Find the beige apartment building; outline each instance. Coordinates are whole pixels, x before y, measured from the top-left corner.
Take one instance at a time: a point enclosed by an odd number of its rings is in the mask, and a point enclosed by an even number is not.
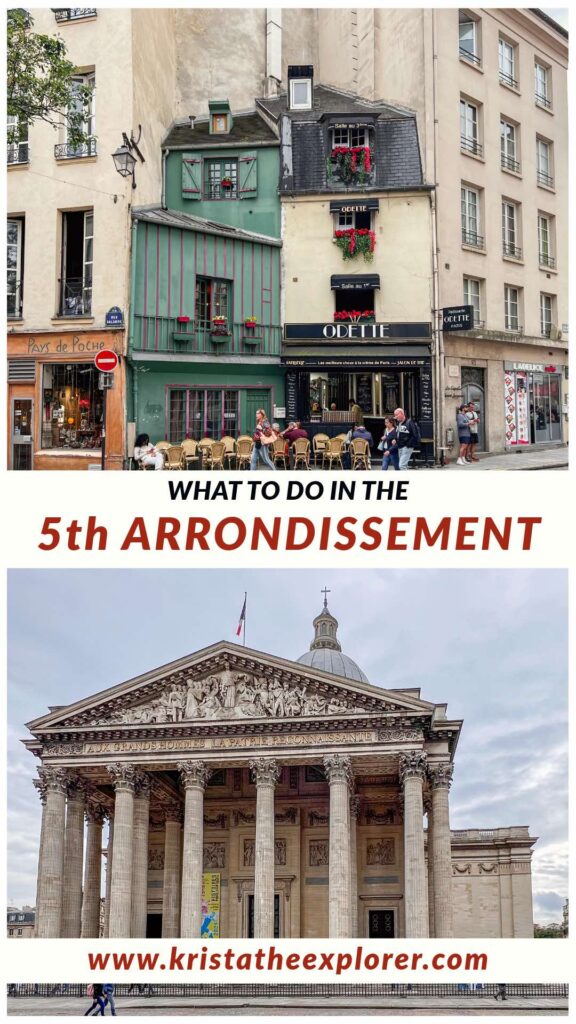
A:
[[[99,9],[44,9],[30,11],[32,31],[61,36],[77,69],[76,81],[93,86],[93,101],[85,127],[89,142],[80,148],[69,145],[65,132],[40,121],[34,124],[27,139],[8,147],[8,467],[15,469],[87,469],[101,466],[102,398],[94,356],[101,349],[113,349],[121,359],[107,398],[106,469],[122,469],[124,454],[125,386],[125,331],[129,306],[130,204],[156,200],[161,178],[160,137],[172,118],[174,37],[171,11]],[[134,176],[121,177],[111,156],[122,144],[124,135],[139,142]]]

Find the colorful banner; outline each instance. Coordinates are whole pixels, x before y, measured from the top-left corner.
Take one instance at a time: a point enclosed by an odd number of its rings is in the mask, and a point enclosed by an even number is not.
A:
[[[202,896],[202,911],[201,938],[220,938],[220,906],[221,878],[220,873],[212,873],[203,873]]]
[[[528,384],[527,375],[523,373],[505,372],[504,381],[506,436],[506,446],[513,446],[529,443],[530,438],[529,433]]]

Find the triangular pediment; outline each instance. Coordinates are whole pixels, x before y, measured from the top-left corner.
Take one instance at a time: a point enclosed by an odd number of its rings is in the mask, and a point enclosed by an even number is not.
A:
[[[200,726],[210,723],[249,720],[360,717],[376,715],[417,716],[430,721],[437,707],[406,691],[392,691],[366,683],[353,681],[228,642],[221,642],[196,653],[52,712],[27,724],[34,734],[52,730],[145,726],[185,725]]]

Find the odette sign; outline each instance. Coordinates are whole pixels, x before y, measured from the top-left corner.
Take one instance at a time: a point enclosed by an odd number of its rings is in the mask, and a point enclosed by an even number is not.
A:
[[[472,305],[464,305],[456,307],[449,307],[442,309],[442,330],[446,332],[466,330],[471,330],[474,326],[474,309]]]
[[[430,323],[380,323],[358,322],[339,322],[324,324],[285,324],[284,332],[285,340],[306,340],[339,341],[353,340],[368,341],[379,341],[389,339],[407,338],[412,339],[430,339]]]
[[[114,351],[105,349],[96,354],[94,361],[96,368],[103,373],[109,373],[114,371],[118,365],[119,360],[117,355]]]

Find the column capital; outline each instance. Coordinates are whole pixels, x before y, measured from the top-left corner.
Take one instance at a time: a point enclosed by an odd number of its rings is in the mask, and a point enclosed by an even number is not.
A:
[[[421,751],[410,751],[400,756],[399,763],[399,768],[400,782],[404,785],[407,779],[413,777],[423,780],[426,774],[427,760],[426,755]]]
[[[183,819],[183,809],[180,803],[172,800],[168,800],[160,807],[160,814],[164,823],[173,822],[182,823]]]
[[[66,795],[68,776],[65,770],[61,768],[53,766],[46,766],[38,769],[39,781],[37,788],[44,797],[44,800],[48,791],[53,791]]]
[[[136,771],[135,766],[129,763],[125,763],[117,762],[106,766],[107,771],[111,777],[112,783],[116,791],[127,791],[134,792],[136,777]]]
[[[257,787],[264,786],[269,786],[274,787],[280,776],[280,768],[275,760],[266,758],[256,758],[249,761],[249,767],[254,774]]]
[[[85,810],[85,819],[88,824],[92,823],[102,825],[108,813],[106,807],[94,801],[89,800]]]
[[[185,789],[192,788],[198,788],[204,791],[213,770],[203,760],[189,760],[176,763],[180,774],[181,780]]]
[[[428,776],[432,789],[436,789],[445,788],[449,789],[452,783],[454,768],[453,764],[445,763],[441,763],[428,766]]]
[[[360,812],[360,807],[361,801],[359,795],[352,795],[350,798],[350,814],[352,819],[358,820]]]
[[[86,800],[87,786],[86,782],[82,777],[74,775],[70,775],[67,780],[66,787],[66,793],[69,800]]]
[[[330,754],[323,757],[323,765],[330,785],[339,782],[344,782],[350,787],[352,783],[352,771],[350,758],[344,755]]]
[[[139,769],[136,769],[134,779],[135,799],[150,799],[151,783],[151,779],[149,774]]]

